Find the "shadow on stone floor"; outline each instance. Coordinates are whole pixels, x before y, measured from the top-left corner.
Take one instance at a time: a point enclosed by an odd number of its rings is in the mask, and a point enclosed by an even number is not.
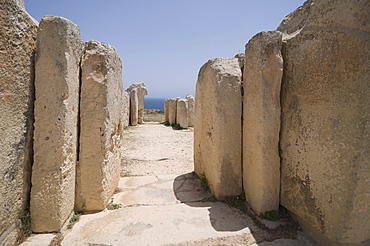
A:
[[[201,182],[198,176],[193,172],[180,175],[175,178],[173,184],[173,191],[176,197],[180,202],[185,204],[191,207],[200,207],[207,208],[209,212],[209,219],[212,226],[216,231],[223,232],[230,232],[239,231],[247,227],[253,226],[253,222],[246,216],[235,209],[231,208],[225,204],[215,199],[210,192],[206,190],[201,186]]]

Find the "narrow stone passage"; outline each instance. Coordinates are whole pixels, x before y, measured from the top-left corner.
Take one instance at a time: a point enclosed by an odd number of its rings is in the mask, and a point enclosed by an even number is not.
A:
[[[122,161],[122,169],[120,182],[112,199],[111,209],[96,214],[82,215],[78,223],[66,233],[61,245],[203,245],[310,245],[299,241],[288,239],[280,239],[274,244],[267,242],[257,243],[253,234],[258,233],[259,229],[248,216],[222,202],[215,200],[211,194],[202,187],[201,181],[193,172],[193,130],[187,130],[177,131],[159,124],[147,123],[125,129],[124,159]]]

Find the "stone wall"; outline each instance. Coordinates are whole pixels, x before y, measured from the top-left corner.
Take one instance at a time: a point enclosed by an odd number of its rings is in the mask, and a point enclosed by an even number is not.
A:
[[[189,94],[184,98],[179,97],[173,98],[165,99],[164,104],[165,118],[165,122],[167,122],[171,125],[177,124],[181,127],[184,128],[193,127],[194,125],[195,100],[193,96]]]
[[[45,16],[39,24],[26,13],[23,0],[9,0],[0,5],[0,19],[1,47],[7,52],[0,52],[0,77],[2,82],[0,86],[1,143],[0,163],[0,195],[1,199],[0,214],[0,245],[15,245],[20,238],[19,219],[19,210],[26,214],[30,211],[32,232],[59,232],[74,210],[75,204],[76,164],[79,163],[77,189],[76,206],[77,210],[92,211],[104,209],[118,182],[121,157],[122,129],[128,125],[128,94],[124,93],[121,75],[122,66],[120,59],[112,46],[93,41],[87,43],[83,65],[82,88],[80,92],[80,63],[84,44],[81,38],[78,26],[65,18],[53,16]]]
[[[242,190],[242,171],[241,162],[242,126],[241,122],[242,112],[241,70],[237,58],[216,58],[208,61],[200,70],[196,87],[196,106],[194,128],[194,166],[195,172],[199,175],[205,175],[208,181],[210,189],[217,199],[224,199],[228,197],[237,196],[241,194]]]
[[[369,1],[309,0],[283,20],[277,31],[261,33],[252,38],[246,46],[244,70],[243,89],[243,119],[239,113],[241,98],[234,101],[237,95],[222,94],[224,89],[235,88],[231,86],[221,86],[234,71],[222,59],[209,61],[201,68],[197,84],[195,124],[194,129],[194,168],[198,175],[205,175],[215,196],[222,199],[226,197],[221,191],[240,174],[242,163],[236,158],[217,158],[224,153],[233,154],[236,148],[228,148],[237,137],[230,132],[239,128],[238,122],[243,123],[243,152],[243,179],[246,196],[250,205],[257,213],[277,209],[279,204],[286,207],[303,228],[308,231],[323,245],[368,245],[370,241],[370,183],[369,142],[370,48],[370,25],[368,18],[370,11]],[[224,73],[217,72],[218,67],[225,69]],[[232,115],[225,115],[225,110],[232,111]],[[225,163],[225,159],[233,159],[232,163]],[[230,176],[230,169],[235,176]]]
[[[0,137],[0,239],[0,245],[15,245],[18,237],[18,231],[16,227],[18,218],[18,210],[26,210],[29,203],[29,195],[32,159],[33,115],[34,87],[34,55],[36,44],[36,36],[38,23],[31,17],[27,13],[24,8],[24,2],[19,0],[11,0],[0,3],[0,46],[2,50],[0,54],[0,114],[1,118]]]
[[[37,38],[37,43],[35,63],[35,86],[36,90],[35,101],[34,160],[32,176],[31,204],[30,208],[32,220],[32,232],[52,232],[59,231],[73,211],[75,195],[75,171],[77,156],[78,130],[77,126],[78,122],[80,79],[79,64],[83,49],[83,42],[80,36],[79,28],[74,24],[65,18],[53,16],[45,16],[40,23]]]
[[[369,133],[370,57],[370,25],[369,21],[370,5],[367,0],[352,1],[320,0],[322,1],[311,1],[310,12],[303,29],[285,38],[283,50],[284,64],[284,73],[281,98],[282,107],[281,148],[282,153],[281,204],[294,213],[301,222],[332,241],[340,243],[358,243],[370,238],[370,178]],[[295,30],[289,28],[290,22],[285,23],[278,28],[288,34]]]
[[[121,150],[123,130],[123,113],[121,109],[123,102],[122,64],[120,59],[115,50],[111,45],[94,41],[90,41],[85,44],[85,50],[82,58],[81,67],[82,74],[81,79],[80,122],[80,135],[79,162],[77,168],[75,210],[87,212],[101,211],[105,208],[118,183],[120,175],[120,168]]]

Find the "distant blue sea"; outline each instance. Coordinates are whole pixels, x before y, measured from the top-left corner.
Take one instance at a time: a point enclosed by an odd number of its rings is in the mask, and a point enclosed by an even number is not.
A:
[[[144,97],[144,107],[146,108],[150,108],[155,109],[164,110],[164,100],[167,98],[150,98]]]

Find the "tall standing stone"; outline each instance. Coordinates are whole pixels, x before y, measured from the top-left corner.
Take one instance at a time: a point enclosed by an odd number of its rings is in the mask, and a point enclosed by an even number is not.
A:
[[[244,83],[243,132],[243,185],[246,197],[253,210],[259,213],[279,209],[280,178],[280,159],[278,151],[280,124],[280,91],[283,68],[283,62],[281,54],[282,40],[282,33],[277,31],[262,32],[254,36],[246,45],[245,58]]]
[[[79,64],[83,49],[83,45],[78,26],[63,17],[45,16],[40,23],[37,38],[35,77],[36,99],[35,104],[34,159],[32,174],[31,207],[32,228],[33,232],[52,232],[59,231],[73,211],[75,195],[75,169],[77,157],[77,133],[80,81]]]
[[[138,123],[140,124],[143,123],[144,113],[144,96],[148,94],[144,82],[140,81],[132,84],[127,88],[127,90],[129,93],[133,90],[136,90],[137,104],[137,113],[138,117],[137,122],[135,125]]]
[[[24,10],[24,2],[19,0],[7,0],[0,3],[0,99],[0,200],[0,245],[15,245],[18,236],[17,230],[13,230],[18,220],[18,210],[24,210],[28,204],[30,184],[32,155],[33,117],[34,85],[34,55],[36,44],[37,22]]]
[[[192,95],[188,94],[186,97],[188,104],[188,125],[189,127],[193,127],[194,125],[195,107],[195,99]]]
[[[188,103],[186,99],[178,99],[177,102],[177,114],[176,118],[177,120],[177,124],[178,124],[183,128],[188,128]]]
[[[176,118],[177,114],[177,100],[180,98],[170,98],[169,100],[169,104],[168,108],[169,106],[168,120],[169,124],[176,124],[177,122]]]
[[[195,172],[199,175],[204,174],[208,180],[211,191],[217,199],[223,199],[227,197],[240,195],[242,188],[242,161],[241,157],[242,127],[241,123],[242,111],[241,76],[241,70],[238,63],[238,59],[234,58],[216,58],[208,61],[200,70],[196,87],[196,104],[194,128],[194,164]]]
[[[136,88],[129,91],[128,92],[130,96],[130,125],[132,126],[136,126],[138,123],[138,110],[139,106],[138,101],[138,95],[137,88]]]
[[[164,108],[165,118],[165,122],[169,122],[169,100],[171,99],[165,99],[164,102]]]
[[[129,125],[130,113],[130,96],[128,92],[127,91],[123,91],[122,94],[123,100],[122,105],[123,123],[123,128],[127,127]]]
[[[85,48],[81,64],[81,89],[80,112],[80,135],[79,162],[77,167],[76,186],[76,198],[75,211],[91,212],[103,210],[112,195],[120,177],[120,162],[122,151],[121,147],[123,131],[123,121],[122,106],[123,102],[122,63],[114,48],[108,44],[95,41],[90,41],[85,44]]]
[[[314,1],[310,8],[310,13],[301,32],[294,32],[288,28],[289,22],[278,28],[287,34],[283,45],[284,73],[282,84],[282,114],[281,147],[282,153],[281,204],[298,216],[303,227],[307,227],[336,243],[353,244],[370,239],[370,158],[369,154],[370,138],[369,128],[370,116],[370,62],[370,24],[369,19],[370,5],[368,0],[351,1],[322,0]]]

